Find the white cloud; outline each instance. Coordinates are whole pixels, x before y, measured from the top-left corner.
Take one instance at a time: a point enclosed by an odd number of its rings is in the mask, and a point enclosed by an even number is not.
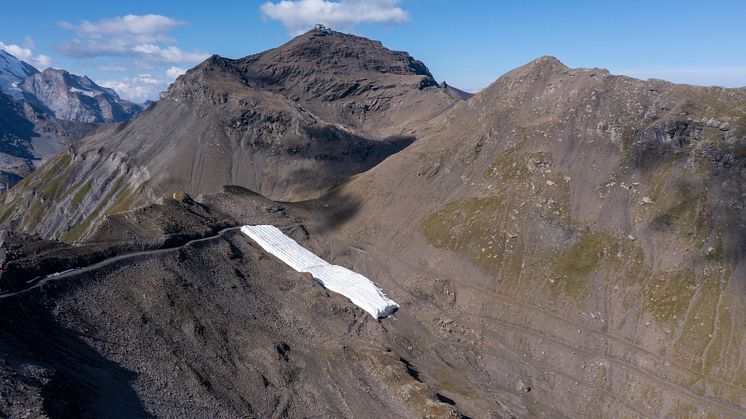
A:
[[[110,80],[97,82],[102,86],[114,89],[122,98],[135,102],[142,102],[148,99],[153,99],[157,98],[159,93],[167,88],[169,83],[168,80],[161,79],[148,73],[144,73],[133,77],[126,77],[119,80]]]
[[[142,44],[133,47],[132,51],[140,54],[140,58],[147,62],[154,63],[165,63],[169,64],[178,63],[195,63],[200,62],[206,59],[210,56],[209,54],[194,52],[186,52],[177,47],[173,46],[166,47],[164,48],[154,44]]]
[[[409,20],[409,14],[404,10],[396,6],[400,0],[341,0],[337,1],[327,0],[282,0],[277,2],[269,1],[260,6],[260,11],[265,17],[280,21],[288,30],[295,35],[311,28],[316,24],[324,24],[333,28],[346,29],[361,23],[402,23]]]
[[[166,70],[166,75],[172,80],[183,74],[187,71],[187,69],[173,66],[170,67],[170,68]]]
[[[156,78],[152,75],[148,73],[143,73],[145,74],[140,74],[137,76],[137,80],[144,84],[153,85],[157,85],[163,83],[163,80],[158,79]]]
[[[176,42],[167,34],[176,27],[185,24],[186,22],[160,15],[131,15],[102,19],[96,22],[84,21],[78,24],[74,24],[67,22],[59,22],[61,27],[75,32],[76,38],[65,41],[57,45],[57,49],[62,53],[71,57],[82,59],[90,59],[116,56],[135,57],[137,66],[152,66],[162,64],[170,64],[185,63],[194,64],[209,57],[208,53],[184,51],[173,44]]]
[[[79,23],[59,22],[60,26],[74,33],[74,38],[63,41],[56,46],[57,50],[66,55],[94,65],[100,71],[111,73],[125,73],[98,83],[118,92],[123,98],[138,102],[148,99],[157,99],[159,93],[167,88],[170,82],[185,71],[184,67],[196,64],[208,58],[209,54],[197,51],[187,51],[179,47],[170,35],[172,29],[187,23],[167,16],[153,14],[143,15],[130,15],[106,18],[95,21],[83,21]]]
[[[49,56],[42,54],[34,55],[31,47],[28,48],[22,47],[16,44],[6,44],[0,41],[0,49],[4,50],[17,58],[30,64],[42,70],[50,66],[52,61]],[[27,38],[26,44],[33,47],[33,42],[31,38]]]
[[[81,35],[94,38],[113,35],[125,35],[139,37],[141,42],[147,42],[147,40],[160,39],[166,33],[177,26],[185,24],[185,22],[165,16],[152,14],[144,15],[134,15],[130,14],[128,15],[111,18],[105,18],[96,22],[92,22],[85,20],[76,25],[65,21],[60,22],[60,26],[66,29],[72,30]]]
[[[142,102],[148,99],[157,99],[160,93],[168,88],[169,84],[175,80],[180,75],[186,72],[188,69],[172,66],[163,72],[164,77],[151,73],[142,73],[132,77],[125,77],[118,80],[109,80],[98,82],[100,85],[114,89],[122,98],[136,102]]]

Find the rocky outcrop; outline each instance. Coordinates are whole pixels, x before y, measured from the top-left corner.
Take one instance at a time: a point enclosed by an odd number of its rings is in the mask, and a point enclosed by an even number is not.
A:
[[[102,87],[98,85],[86,76],[77,76],[64,70],[49,68],[42,72],[33,75],[25,79],[19,86],[26,100],[40,110],[63,120],[88,123],[119,122],[127,120],[143,110],[140,106],[120,98],[114,90]]]

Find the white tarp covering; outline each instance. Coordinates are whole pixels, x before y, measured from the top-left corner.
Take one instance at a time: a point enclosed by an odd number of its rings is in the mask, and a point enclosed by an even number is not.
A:
[[[270,225],[247,226],[242,226],[241,231],[260,245],[266,251],[277,257],[298,272],[309,272],[322,285],[329,290],[343,295],[377,319],[386,317],[394,313],[400,307],[385,295],[373,282],[366,277],[341,266],[332,265],[300,245],[277,228]]]

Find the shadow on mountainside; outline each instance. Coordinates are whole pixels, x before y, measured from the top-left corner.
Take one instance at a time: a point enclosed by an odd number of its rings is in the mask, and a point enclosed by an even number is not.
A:
[[[360,208],[361,202],[357,199],[349,195],[342,194],[339,188],[334,188],[318,199],[307,201],[303,203],[310,211],[320,233],[328,232],[337,228],[355,216],[358,212]]]
[[[105,413],[107,417],[135,418],[152,417],[144,409],[131,384],[138,375],[105,358],[80,338],[76,333],[60,324],[51,313],[52,308],[38,301],[36,293],[30,293],[26,295],[0,302],[0,309],[3,313],[3,320],[0,324],[0,383],[5,382],[3,392],[29,393],[29,387],[34,388],[39,392],[42,406],[38,406],[49,418],[78,417],[100,417]],[[19,412],[3,411],[12,407],[0,402],[0,417],[15,416]]]

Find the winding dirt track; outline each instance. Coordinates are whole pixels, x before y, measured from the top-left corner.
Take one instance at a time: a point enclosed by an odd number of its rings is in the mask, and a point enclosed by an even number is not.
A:
[[[113,256],[87,266],[47,275],[43,277],[35,278],[26,282],[27,286],[20,290],[9,293],[0,294],[0,300],[12,297],[40,287],[49,282],[66,278],[83,273],[93,271],[102,267],[118,262],[134,258],[145,256],[150,256],[168,253],[197,243],[209,241],[221,237],[227,232],[239,230],[243,225],[225,228],[209,236],[190,240],[180,245],[176,246],[144,251],[140,251]],[[278,228],[294,228],[301,225],[300,223],[283,226],[278,226]]]
[[[0,299],[6,299],[29,291],[40,287],[49,282],[67,278],[76,275],[87,272],[93,271],[102,267],[118,262],[142,256],[149,256],[163,254],[184,248],[197,243],[212,240],[221,237],[227,232],[240,229],[240,225],[223,229],[212,235],[197,239],[190,240],[180,245],[166,248],[135,252],[117,255],[100,261],[91,265],[70,270],[59,273],[55,273],[39,278],[33,280],[27,281],[27,287],[11,293],[0,294]]]
[[[746,409],[697,393],[678,383],[656,374],[627,360],[575,346],[556,336],[537,330],[490,316],[475,314],[467,316],[449,312],[449,316],[455,318],[462,323],[492,336],[498,342],[502,341],[496,328],[485,327],[484,323],[529,334],[561,346],[590,355],[600,356],[624,369],[630,370],[648,379],[672,390],[686,395],[702,403],[706,403],[731,415],[746,417]],[[239,230],[241,226],[234,226],[225,228],[209,236],[191,240],[177,246],[153,250],[134,252],[111,257],[88,266],[49,275],[29,282],[26,288],[10,293],[0,295],[0,300],[10,298],[40,287],[48,283],[98,269],[115,263],[139,257],[159,255],[179,250],[188,246],[220,238],[226,233]],[[510,302],[526,310],[561,321],[584,332],[590,333],[642,352],[648,356],[659,361],[664,361],[661,357],[630,341],[571,321],[542,308],[510,300]],[[393,259],[418,272],[426,272],[435,275],[423,261],[407,261],[367,241],[359,240],[354,244],[338,238],[328,231],[326,239],[356,251],[365,258],[379,259],[381,257],[360,248],[360,244],[380,255]],[[643,411],[632,402],[609,390],[559,370],[555,372],[581,385],[601,392],[640,415],[651,416],[650,412]],[[444,312],[444,309],[432,301],[426,301],[409,291],[388,272],[387,276],[389,281],[420,303],[431,305],[436,309]],[[504,347],[515,356],[514,362],[527,363],[517,351]],[[703,379],[729,386],[733,386],[713,377],[700,375]],[[550,369],[551,366],[537,361],[533,361],[532,367]],[[298,228],[298,224],[280,226],[285,229]],[[482,324],[477,324],[473,321],[474,317],[482,318]],[[506,296],[497,295],[502,299],[510,299]],[[324,217],[315,211],[317,217]],[[377,262],[381,267],[384,261]],[[323,225],[323,221],[316,224]]]

